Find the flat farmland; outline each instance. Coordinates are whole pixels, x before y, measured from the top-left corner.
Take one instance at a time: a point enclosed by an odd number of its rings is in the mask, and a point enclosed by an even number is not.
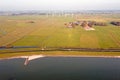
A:
[[[39,49],[56,48],[96,48],[101,49],[115,48],[120,49],[120,26],[115,26],[110,24],[110,21],[117,20],[115,21],[119,21],[120,19],[120,15],[116,15],[119,17],[108,15],[104,15],[100,14],[102,15],[78,15],[74,17],[68,16],[67,17],[63,16],[42,16],[36,15],[28,16],[30,15],[22,16],[0,16],[0,46],[35,46],[41,48]],[[93,31],[88,31],[84,30],[81,26],[77,26],[74,28],[66,28],[64,24],[69,22],[73,22],[78,20],[81,21],[81,20],[85,20],[105,22],[107,23],[107,26],[94,26],[95,30]]]

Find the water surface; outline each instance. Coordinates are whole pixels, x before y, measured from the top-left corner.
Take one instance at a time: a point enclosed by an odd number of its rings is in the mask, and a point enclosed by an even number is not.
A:
[[[26,59],[17,58],[15,59],[0,60],[0,80],[120,80],[120,59],[116,58],[90,58],[70,57],[72,58],[64,57],[43,57],[45,58],[40,58],[33,60],[31,60],[25,67],[24,63]]]

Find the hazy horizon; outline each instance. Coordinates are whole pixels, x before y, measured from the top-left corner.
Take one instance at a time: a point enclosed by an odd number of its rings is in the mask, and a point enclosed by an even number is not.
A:
[[[0,0],[0,11],[17,11],[32,10],[120,10],[119,7],[120,9],[120,0],[50,0],[52,1],[48,0],[13,0],[15,1],[7,0]]]

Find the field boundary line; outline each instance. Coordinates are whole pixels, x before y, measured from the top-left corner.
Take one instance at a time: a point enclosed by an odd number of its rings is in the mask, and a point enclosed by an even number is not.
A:
[[[111,37],[112,37],[113,41],[116,42],[117,46],[120,47],[120,43],[118,39],[114,36],[112,32],[109,32]]]

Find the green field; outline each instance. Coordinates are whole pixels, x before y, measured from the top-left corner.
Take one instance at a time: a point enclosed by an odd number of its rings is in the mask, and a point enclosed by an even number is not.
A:
[[[30,15],[18,16],[0,16],[0,46],[36,46],[40,49],[45,48],[43,49],[52,48],[99,48],[106,49],[110,48],[116,49],[120,49],[120,26],[115,26],[110,24],[109,22],[112,21],[120,21],[120,15],[116,15],[106,14],[87,15],[83,14],[85,15],[80,14],[82,15],[77,15],[77,19],[76,17],[67,16],[69,17],[61,16],[44,16],[36,15],[28,16]],[[106,22],[107,24],[107,26],[94,26],[95,30],[96,31],[88,31],[84,30],[81,26],[77,26],[74,28],[66,28],[64,24],[72,21],[76,21],[77,20],[87,20],[102,22]],[[35,23],[30,23],[30,21],[32,21]],[[1,49],[0,52],[2,51]]]

